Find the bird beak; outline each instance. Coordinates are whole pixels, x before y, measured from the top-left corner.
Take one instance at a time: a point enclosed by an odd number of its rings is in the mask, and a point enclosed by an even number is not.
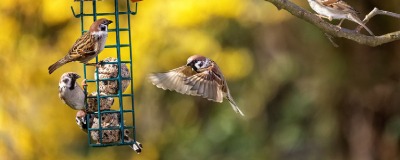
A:
[[[108,25],[114,22],[110,20],[107,20],[106,23],[106,25]]]
[[[78,79],[82,76],[77,75],[79,74],[74,74],[74,76],[77,80]]]

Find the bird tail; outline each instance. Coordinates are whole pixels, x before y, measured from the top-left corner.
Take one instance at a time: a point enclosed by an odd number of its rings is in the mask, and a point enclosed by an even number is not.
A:
[[[50,68],[48,68],[49,74],[53,73],[56,69],[57,69],[63,65],[69,62],[71,62],[65,58],[67,57],[65,57],[59,60],[55,63],[48,67]]]
[[[232,97],[228,94],[227,99],[230,103],[232,107],[235,112],[241,114],[239,115],[244,116],[243,112],[242,112],[236,104]]]
[[[350,16],[348,16],[350,20],[351,20],[362,26],[370,35],[375,36],[371,30],[367,27],[366,26],[356,15],[350,14]]]
[[[141,143],[137,141],[135,141],[134,144],[128,146],[130,146],[136,153],[137,151],[137,154],[140,154],[142,150],[143,147]]]

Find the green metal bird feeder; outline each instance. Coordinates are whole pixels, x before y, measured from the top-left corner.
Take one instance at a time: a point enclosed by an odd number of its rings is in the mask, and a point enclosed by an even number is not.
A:
[[[87,123],[89,123],[91,117],[101,117],[106,114],[113,113],[118,113],[120,125],[112,127],[105,127],[101,126],[94,128],[87,126],[88,144],[93,147],[102,147],[120,145],[133,145],[136,141],[136,131],[135,127],[133,82],[132,57],[131,28],[131,15],[136,15],[138,4],[130,2],[129,0],[114,0],[114,12],[109,12],[97,13],[97,5],[103,5],[100,3],[104,3],[107,1],[97,2],[96,0],[90,1],[79,0],[80,11],[77,15],[72,5],[71,8],[72,12],[75,18],[80,18],[81,32],[83,34],[88,31],[85,29],[84,22],[90,19],[90,23],[104,16],[112,16],[116,18],[111,19],[115,24],[115,28],[109,28],[108,32],[110,33],[115,32],[115,44],[105,46],[105,48],[115,48],[116,54],[116,61],[112,62],[103,62],[100,64],[116,64],[118,67],[118,74],[116,77],[101,79],[97,67],[93,67],[83,64],[84,77],[88,83],[88,85],[95,84],[97,95],[87,95],[87,88],[85,85],[84,90],[86,95],[86,100],[93,98],[97,99],[97,112],[88,113],[86,116]],[[112,81],[116,81],[119,89],[116,93],[110,94],[100,94],[99,85],[102,82],[109,82]],[[119,105],[119,110],[101,110],[101,99],[107,98],[112,97]],[[109,130],[114,130],[119,131],[119,135],[118,141],[112,142],[103,142],[104,133]],[[121,73],[123,64],[125,64],[130,71],[130,76],[126,77],[122,76]],[[125,92],[120,88],[123,88],[122,83],[124,81],[130,81],[130,87]],[[120,27],[121,23],[120,16],[126,16],[127,22],[127,27]],[[97,141],[92,140],[91,133],[94,132],[99,133],[99,140]],[[134,141],[127,141],[123,139],[127,130],[129,135]],[[88,73],[89,68],[95,70],[94,74],[94,78],[90,79]],[[120,43],[122,42],[126,42],[126,39],[121,40],[121,35],[128,34],[128,43]],[[129,60],[122,60],[122,56],[126,57],[129,53]],[[113,42],[109,35],[107,42]],[[93,12],[84,12],[89,8]],[[120,49],[129,47],[129,51]],[[100,62],[97,56],[96,58],[96,64]],[[102,124],[102,118],[98,118],[100,124]]]

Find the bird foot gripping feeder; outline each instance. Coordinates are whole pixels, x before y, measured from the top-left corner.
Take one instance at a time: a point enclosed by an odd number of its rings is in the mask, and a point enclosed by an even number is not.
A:
[[[88,141],[89,146],[96,147],[100,147],[120,145],[129,145],[133,148],[137,147],[135,123],[134,112],[134,98],[133,89],[132,66],[132,53],[130,16],[136,14],[137,10],[137,3],[133,3],[128,0],[114,0],[114,12],[109,12],[97,13],[97,3],[104,3],[107,1],[98,2],[95,0],[91,1],[87,1],[79,0],[80,11],[77,15],[72,5],[71,9],[75,18],[80,18],[81,30],[82,35],[85,31],[84,21],[90,19],[84,17],[92,17],[94,21],[103,16],[114,16],[115,27],[107,31],[115,33],[115,44],[111,45],[106,45],[105,48],[115,49],[116,53],[116,58],[109,57],[101,61],[96,56],[96,68],[83,64],[84,77],[89,86],[95,84],[95,91],[88,93],[88,87],[85,85],[84,90],[86,95],[86,110],[87,108],[86,118]],[[120,16],[126,16],[127,22],[127,28],[120,27]],[[122,34],[128,34],[128,43],[122,43],[120,38]],[[90,79],[87,71],[91,69],[95,70],[94,74],[94,78]],[[84,5],[91,5],[85,8],[92,8],[92,13],[85,12]],[[122,60],[122,57],[129,57],[129,60]],[[108,42],[113,42],[112,38],[108,37]],[[127,47],[130,50],[120,50]],[[115,110],[111,109],[113,105],[119,107],[114,107]],[[121,6],[126,4],[126,8]]]

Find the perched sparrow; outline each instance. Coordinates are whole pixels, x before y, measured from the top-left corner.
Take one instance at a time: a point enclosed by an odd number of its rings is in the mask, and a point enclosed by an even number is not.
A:
[[[187,64],[178,68],[169,71],[165,73],[155,73],[149,75],[149,80],[155,85],[159,88],[166,89],[173,91],[174,90],[180,93],[185,94],[196,96],[201,96],[209,100],[222,103],[225,97],[230,103],[234,111],[244,116],[244,115],[238,107],[234,101],[231,95],[226,81],[223,75],[218,66],[215,62],[210,59],[203,56],[195,55],[187,58]]]
[[[93,92],[89,95],[88,94],[87,103],[88,105],[87,112],[97,112],[98,110],[98,106],[97,95],[97,91]],[[100,98],[100,110],[109,110],[113,104],[114,103],[114,99],[112,97],[109,97],[105,98]],[[101,92],[100,95],[101,96],[106,96],[107,94]],[[94,98],[88,98],[92,96],[96,97]]]
[[[101,116],[101,126],[104,130],[102,132],[102,139],[101,141],[104,143],[111,143],[120,141],[120,137],[121,137],[119,129],[112,130],[106,128],[117,127],[121,126],[120,125],[120,120],[121,118],[119,113],[103,113]],[[96,129],[100,127],[99,121],[97,113],[93,114],[89,114],[89,122],[86,121],[86,113],[81,110],[77,112],[76,117],[76,121],[78,125],[83,131],[87,133],[88,131],[88,125],[86,124],[89,124],[90,128],[92,128]],[[131,148],[139,154],[141,151],[143,147],[140,142],[136,141],[135,140],[134,144],[130,145]],[[90,133],[93,140],[97,141],[97,143],[100,143],[100,138],[98,131],[91,131]],[[130,142],[134,141],[133,139],[129,137],[130,133],[128,129],[124,129],[124,141],[126,142]]]
[[[62,101],[66,104],[73,109],[77,110],[81,110],[85,109],[85,96],[84,92],[81,87],[80,87],[76,81],[76,80],[81,77],[77,74],[73,72],[67,72],[62,75],[59,82],[59,96]]]
[[[368,28],[365,25],[358,17],[359,16],[356,15],[360,13],[354,9],[345,2],[342,0],[308,0],[309,3],[312,9],[320,15],[317,16],[324,18],[325,18],[331,21],[333,19],[341,19],[341,22],[338,24],[339,28],[345,18],[352,21],[360,25],[367,30],[370,34],[374,36],[373,32]]]
[[[113,22],[104,18],[103,18],[94,22],[91,26],[88,32],[87,32],[80,37],[71,48],[66,56],[59,60],[48,68],[50,74],[56,70],[58,68],[67,63],[74,61],[78,61],[82,63],[86,63],[97,56],[100,52],[104,49],[106,40],[108,35],[108,25],[112,23]]]
[[[108,57],[100,62],[99,64],[100,64],[98,68],[99,78],[100,80],[102,79],[117,78],[118,76],[118,65],[116,64],[105,64],[101,62],[117,62],[117,58]],[[115,81],[101,81],[99,83],[99,88],[100,92],[103,92],[109,94],[117,94],[118,92],[119,84],[117,80],[113,80]],[[130,72],[125,63],[121,63],[121,77],[124,78],[130,78]],[[129,80],[122,80],[122,89],[121,93],[123,93],[129,85],[131,81]],[[96,78],[97,78],[95,74],[94,76]]]

